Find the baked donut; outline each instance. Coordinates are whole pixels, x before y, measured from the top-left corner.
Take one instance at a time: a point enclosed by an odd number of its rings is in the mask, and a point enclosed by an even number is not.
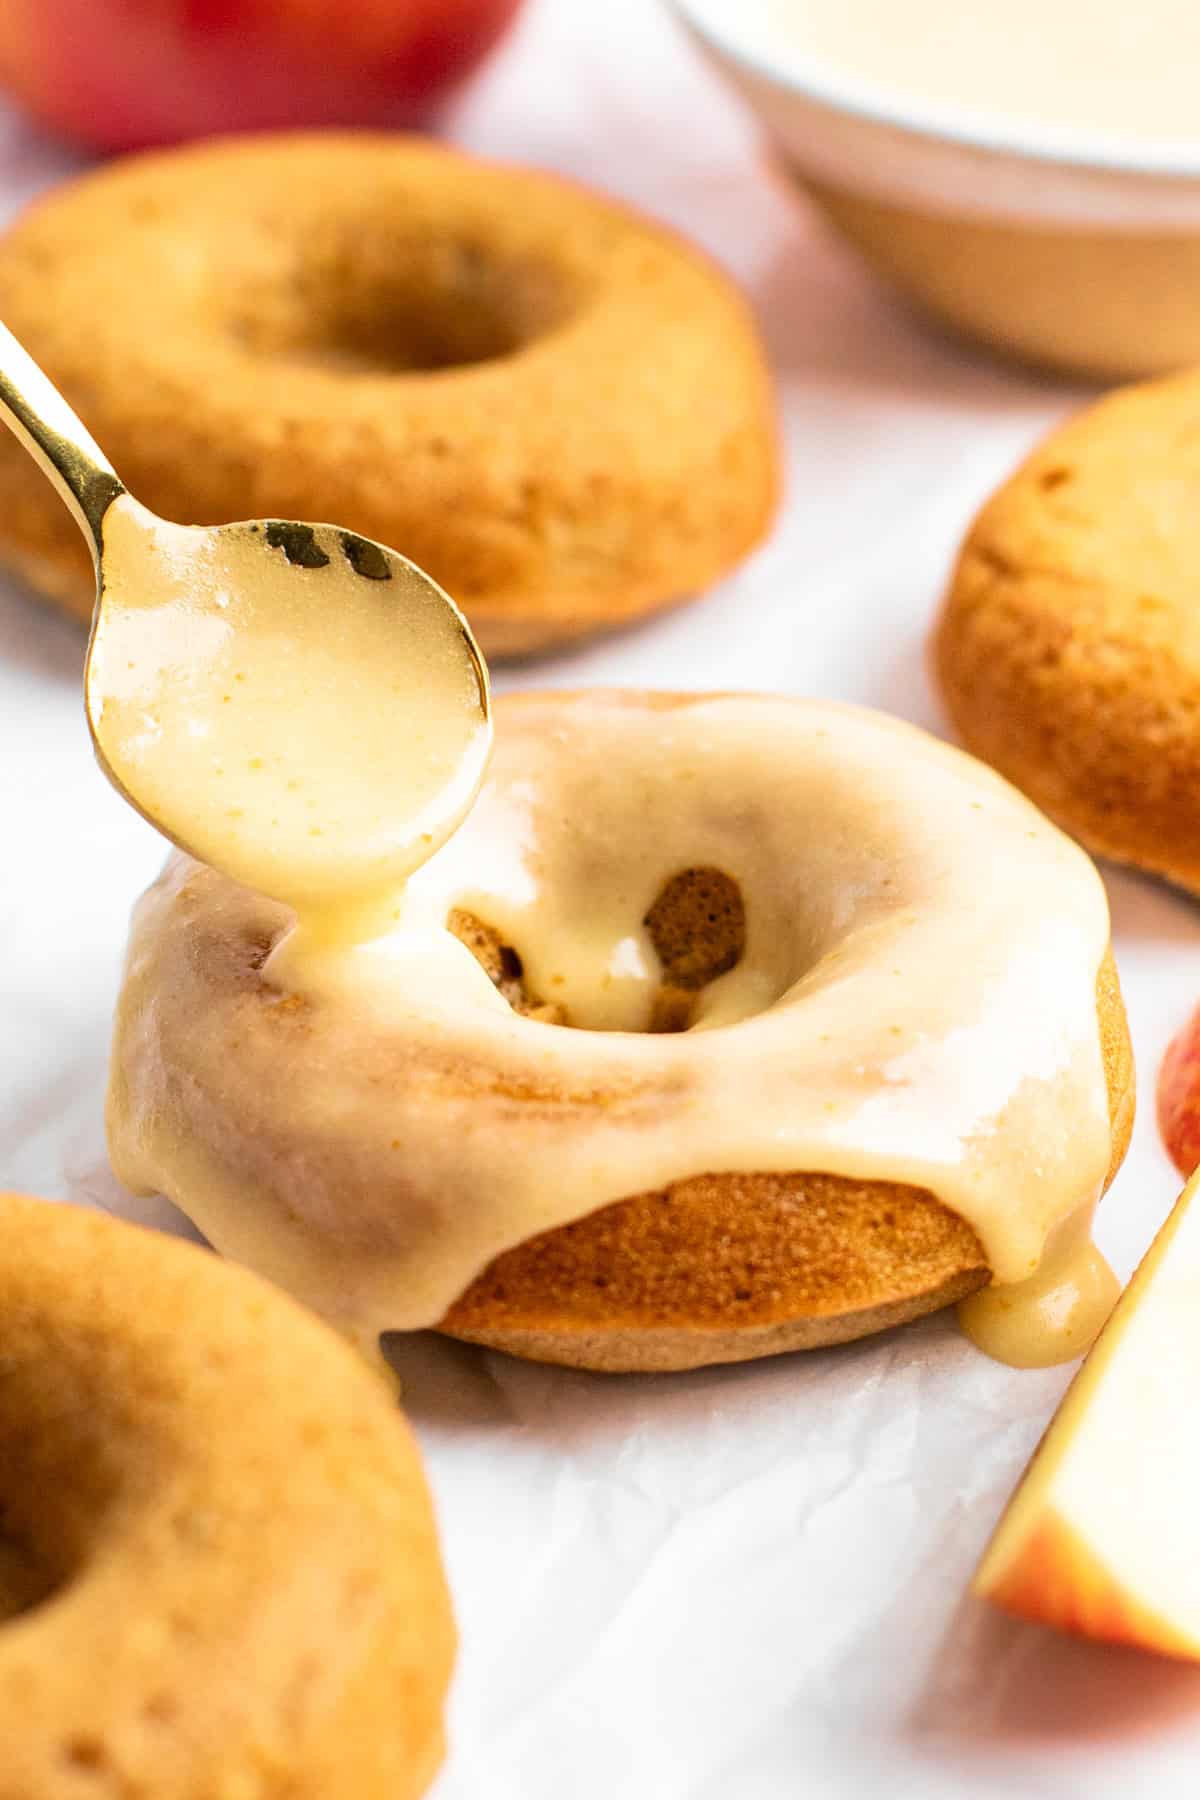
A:
[[[301,134],[226,140],[111,163],[42,197],[0,241],[0,314],[76,408],[135,494],[163,517],[197,525],[253,516],[330,519],[404,551],[456,597],[488,655],[521,653],[627,622],[705,589],[764,535],[777,497],[778,461],[770,379],[748,309],[730,281],[699,252],[659,225],[569,182],[529,170],[492,165],[420,139],[372,134]],[[0,555],[38,590],[90,618],[95,578],[70,516],[18,445],[0,440]]]
[[[113,1045],[107,1128],[115,1170],[130,1187],[168,1194],[224,1252],[252,1263],[347,1328],[368,1334],[426,1325],[533,1358],[600,1369],[679,1369],[851,1339],[946,1305],[989,1280],[1028,1276],[1056,1222],[1093,1202],[1123,1157],[1132,1118],[1132,1067],[1101,882],[1088,858],[988,769],[909,726],[859,709],[783,698],[602,692],[503,697],[490,776],[463,827],[409,883],[402,934],[359,952],[358,983],[341,991],[289,992],[272,977],[289,913],[187,859],[175,859],[136,912]]]
[[[143,1795],[154,1799],[411,1800],[426,1788],[442,1756],[441,1710],[455,1641],[429,1500],[414,1445],[385,1388],[350,1348],[268,1285],[192,1246],[75,1208],[0,1194],[0,1735],[4,1800],[60,1800]]]
[[[952,719],[968,748],[989,761],[1093,851],[1157,872],[1200,892],[1200,643],[1196,631],[1200,551],[1200,375],[1192,373],[1115,392],[1053,432],[980,511],[962,548],[933,642],[936,670]]]

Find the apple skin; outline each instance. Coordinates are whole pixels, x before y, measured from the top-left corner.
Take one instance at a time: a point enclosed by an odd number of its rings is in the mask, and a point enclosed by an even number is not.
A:
[[[1159,1130],[1167,1151],[1181,1174],[1187,1177],[1200,1165],[1200,1012],[1199,1008],[1168,1047],[1159,1072],[1157,1091],[1157,1107]]]
[[[324,126],[409,127],[426,123],[447,94],[477,66],[515,16],[521,0],[0,0],[0,82],[40,121],[76,142],[101,151],[127,150],[222,132]]]
[[[978,1585],[975,1591],[1008,1613],[1073,1635],[1129,1646],[1188,1661],[1196,1661],[1196,1646],[1160,1615],[1139,1604],[1064,1518],[1050,1511],[1026,1541],[1021,1558],[1004,1571],[992,1585]]]

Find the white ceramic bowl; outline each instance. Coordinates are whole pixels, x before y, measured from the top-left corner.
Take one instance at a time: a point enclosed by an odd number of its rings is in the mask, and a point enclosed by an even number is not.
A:
[[[1143,142],[923,102],[824,69],[770,22],[770,0],[675,0],[676,8],[705,49],[756,110],[788,165],[842,234],[896,287],[954,329],[1032,361],[1106,378],[1160,372],[1200,361],[1200,100],[1195,140]]]

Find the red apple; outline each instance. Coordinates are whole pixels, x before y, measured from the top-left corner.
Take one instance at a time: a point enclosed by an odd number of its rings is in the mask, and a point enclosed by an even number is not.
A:
[[[1124,1643],[1188,1660],[1200,1660],[1200,1558],[1197,1554],[1197,1520],[1200,1515],[1200,1458],[1196,1430],[1200,1375],[1200,1214],[1198,1174],[1184,1191],[1071,1387],[1006,1511],[975,1575],[973,1591],[1012,1613],[1079,1635]]]
[[[1168,1047],[1159,1072],[1157,1098],[1159,1130],[1168,1152],[1182,1175],[1189,1176],[1200,1164],[1200,1012],[1199,1008]]]
[[[0,0],[0,81],[39,119],[82,144],[105,150],[120,150],[228,131],[327,125],[388,126],[421,124],[452,87],[472,70],[501,35],[521,0]]]

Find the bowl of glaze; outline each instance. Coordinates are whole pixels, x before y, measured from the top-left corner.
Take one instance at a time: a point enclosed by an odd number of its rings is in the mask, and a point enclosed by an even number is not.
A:
[[[1006,354],[1075,374],[1112,379],[1163,372],[1200,361],[1200,0],[787,0],[673,0],[690,31],[759,115],[786,165],[835,227],[895,289],[943,324]]]

